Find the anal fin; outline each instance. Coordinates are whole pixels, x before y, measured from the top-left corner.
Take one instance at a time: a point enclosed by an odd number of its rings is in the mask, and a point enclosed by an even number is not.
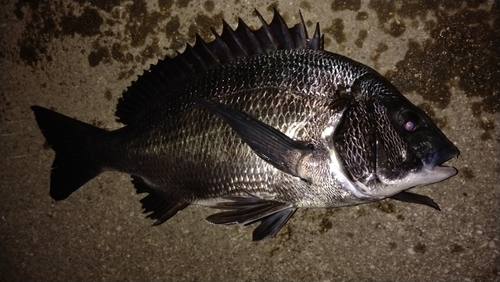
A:
[[[229,197],[227,202],[218,203],[214,208],[231,210],[210,215],[205,219],[214,224],[230,224],[248,225],[260,220],[261,224],[254,230],[252,240],[257,241],[261,240],[267,237],[276,235],[291,217],[297,209],[292,204],[274,201],[270,201],[248,195],[248,197]]]
[[[157,220],[153,223],[153,227],[161,224],[168,220],[180,211],[190,205],[188,203],[182,202],[170,201],[163,195],[152,188],[141,178],[133,175],[132,178],[133,178],[132,182],[137,190],[137,194],[148,193],[148,195],[139,201],[142,203],[143,213],[150,213],[145,217],[150,218]]]
[[[252,240],[257,241],[261,240],[269,236],[273,236],[278,233],[281,228],[282,228],[295,212],[298,208],[289,208],[280,211],[268,216],[262,220],[260,225],[253,231],[253,235]]]

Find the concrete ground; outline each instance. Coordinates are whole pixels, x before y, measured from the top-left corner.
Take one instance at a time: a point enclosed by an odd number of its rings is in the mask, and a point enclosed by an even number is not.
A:
[[[118,1],[54,2],[0,1],[0,124],[1,128],[0,167],[0,281],[115,281],[124,280],[153,281],[500,281],[500,206],[499,157],[500,10],[498,1],[441,1],[398,2],[358,1]],[[252,227],[214,226],[202,220],[214,210],[191,206],[160,227],[151,227],[152,221],[144,218],[129,176],[117,173],[104,173],[65,200],[57,203],[48,196],[50,167],[54,156],[37,127],[29,105],[40,105],[107,129],[120,128],[114,117],[116,102],[128,85],[150,65],[182,48],[186,42],[193,42],[195,32],[210,39],[210,26],[220,31],[222,18],[235,28],[238,15],[254,28],[260,26],[252,11],[257,8],[267,20],[271,20],[273,7],[277,6],[290,26],[298,22],[298,10],[302,11],[311,33],[316,20],[320,23],[325,36],[327,50],[345,55],[373,67],[385,76],[411,100],[425,110],[461,151],[461,156],[448,162],[461,172],[447,181],[413,190],[431,197],[443,208],[441,212],[423,206],[387,200],[370,204],[343,208],[299,210],[277,237],[258,242],[251,242]]]

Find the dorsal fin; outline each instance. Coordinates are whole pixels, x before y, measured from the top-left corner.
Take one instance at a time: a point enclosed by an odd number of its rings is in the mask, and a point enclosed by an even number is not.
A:
[[[215,39],[207,43],[198,34],[194,45],[187,45],[185,51],[172,58],[168,57],[151,66],[149,70],[145,71],[123,94],[118,103],[116,114],[119,121],[125,124],[131,123],[140,112],[159,97],[164,95],[168,95],[169,91],[179,85],[189,77],[210,68],[236,60],[243,57],[251,55],[271,52],[282,49],[304,49],[323,50],[323,37],[320,32],[318,23],[312,38],[308,37],[306,27],[301,13],[301,22],[289,29],[278,11],[274,8],[274,15],[271,23],[267,24],[260,13],[255,9],[255,13],[262,22],[262,26],[256,30],[251,29],[239,18],[238,26],[234,31],[224,20],[222,33],[220,35],[212,29]]]

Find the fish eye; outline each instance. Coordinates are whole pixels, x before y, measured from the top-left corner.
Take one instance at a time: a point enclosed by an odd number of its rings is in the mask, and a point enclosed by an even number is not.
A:
[[[399,122],[403,129],[408,132],[414,132],[417,130],[421,127],[421,120],[418,115],[414,112],[410,111],[405,111],[400,114],[399,118]]]

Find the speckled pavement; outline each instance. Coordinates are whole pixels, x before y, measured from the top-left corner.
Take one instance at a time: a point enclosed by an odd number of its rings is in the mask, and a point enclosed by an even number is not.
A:
[[[500,164],[499,160],[500,10],[499,1],[435,1],[388,2],[360,1],[97,1],[0,2],[0,281],[154,281],[500,281]],[[151,228],[152,221],[143,217],[139,200],[128,175],[107,172],[94,179],[64,201],[56,202],[48,196],[50,168],[54,156],[37,127],[29,105],[40,105],[107,129],[120,128],[114,117],[116,102],[131,81],[159,59],[183,49],[186,42],[193,43],[196,32],[206,39],[211,39],[210,26],[220,32],[222,18],[236,28],[238,15],[254,28],[260,25],[253,11],[256,7],[269,22],[273,7],[277,7],[290,26],[298,22],[301,10],[311,33],[317,20],[325,34],[325,48],[367,64],[382,73],[412,101],[426,111],[461,151],[461,155],[447,163],[460,169],[458,175],[444,182],[413,190],[433,198],[441,206],[442,212],[423,206],[388,200],[345,208],[299,210],[276,237],[258,242],[251,242],[252,227],[214,226],[203,220],[215,210],[196,206],[189,207],[161,226]]]

